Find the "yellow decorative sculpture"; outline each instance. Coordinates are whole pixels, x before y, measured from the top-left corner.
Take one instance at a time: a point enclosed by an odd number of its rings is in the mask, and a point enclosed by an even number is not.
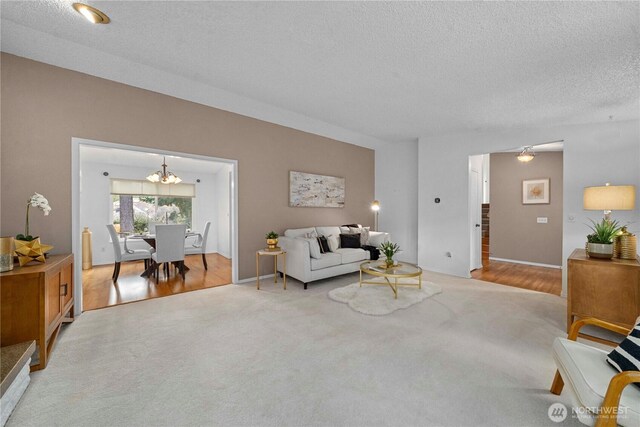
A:
[[[15,239],[15,254],[18,258],[20,267],[32,261],[45,262],[45,253],[53,249],[54,246],[42,244],[38,237],[34,237],[29,234],[29,213],[30,207],[36,207],[42,211],[45,216],[48,216],[51,211],[51,207],[48,201],[42,194],[34,193],[29,199],[26,206],[26,213],[25,230],[24,234],[18,234]]]
[[[18,258],[19,265],[22,266],[32,261],[38,261],[43,263],[45,262],[45,258],[44,254],[54,248],[52,245],[41,244],[39,237],[35,239],[30,241],[19,240],[15,240],[15,253]]]

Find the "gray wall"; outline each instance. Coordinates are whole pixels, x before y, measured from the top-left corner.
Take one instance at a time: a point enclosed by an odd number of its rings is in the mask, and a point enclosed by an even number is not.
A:
[[[545,152],[537,153],[535,159],[527,164],[517,161],[514,153],[499,153],[490,155],[490,257],[562,266],[563,181],[563,152]],[[550,178],[550,204],[528,205],[522,204],[522,180],[539,178]],[[548,224],[537,224],[537,217],[548,217]]]
[[[372,150],[126,85],[7,54],[2,53],[1,82],[2,103],[1,116],[1,215],[0,232],[4,235],[14,235],[23,231],[26,200],[35,191],[45,194],[53,209],[49,217],[32,212],[30,229],[46,243],[54,245],[56,253],[71,252],[71,139],[75,137],[237,160],[239,177],[238,226],[239,279],[255,277],[255,251],[265,246],[264,234],[271,230],[282,232],[287,228],[354,223],[374,225],[369,203],[374,199],[375,177],[375,154]],[[346,177],[345,208],[290,208],[288,198],[289,170]],[[271,272],[268,263],[264,263],[262,274]]]

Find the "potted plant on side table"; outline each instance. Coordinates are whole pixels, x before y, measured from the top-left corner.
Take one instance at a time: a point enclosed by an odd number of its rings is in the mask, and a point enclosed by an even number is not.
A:
[[[277,247],[279,234],[273,231],[271,231],[266,234],[265,239],[266,237],[267,248],[270,250],[275,250],[279,248]]]
[[[605,219],[598,223],[590,219],[593,225],[589,226],[593,232],[587,236],[587,241],[586,250],[589,257],[605,259],[611,259],[613,256],[613,240],[620,229],[618,225],[618,221],[612,221],[605,218]]]

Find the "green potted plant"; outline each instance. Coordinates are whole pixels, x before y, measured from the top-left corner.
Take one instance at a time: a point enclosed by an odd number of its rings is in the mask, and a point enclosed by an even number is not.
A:
[[[279,234],[273,231],[270,231],[265,236],[268,249],[277,249],[278,240]]]
[[[591,234],[587,235],[587,247],[586,247],[588,256],[595,258],[611,259],[613,256],[613,240],[620,229],[618,221],[612,221],[605,218],[600,222],[591,221],[592,225],[588,227],[593,231]]]
[[[385,263],[388,269],[394,265],[393,257],[398,251],[399,253],[400,248],[398,244],[391,242],[383,242],[379,247],[380,251],[384,254],[386,258]]]

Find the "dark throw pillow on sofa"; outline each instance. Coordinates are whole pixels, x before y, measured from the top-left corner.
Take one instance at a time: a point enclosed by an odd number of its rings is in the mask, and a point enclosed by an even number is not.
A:
[[[320,246],[322,254],[323,253],[327,253],[331,252],[330,248],[329,247],[328,242],[326,237],[322,235],[317,238],[318,242]]]
[[[340,247],[343,248],[361,248],[360,235],[359,233],[354,233],[356,234],[340,234]]]

